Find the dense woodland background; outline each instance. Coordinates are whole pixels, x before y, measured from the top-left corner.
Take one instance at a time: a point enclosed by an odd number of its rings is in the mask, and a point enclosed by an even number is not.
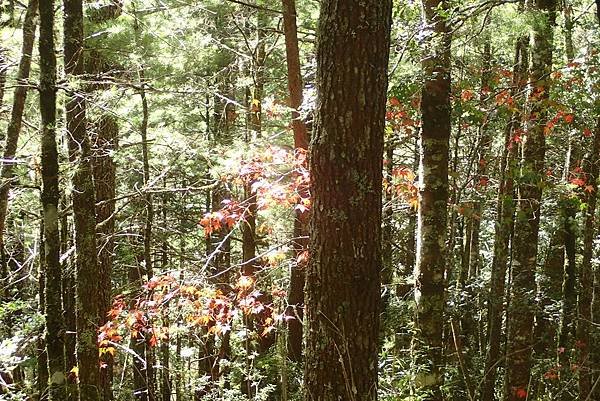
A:
[[[0,5],[0,177],[0,400],[101,401],[294,400],[318,401],[423,400],[600,400],[600,259],[596,202],[600,151],[600,0],[421,0],[93,0],[1,0]]]

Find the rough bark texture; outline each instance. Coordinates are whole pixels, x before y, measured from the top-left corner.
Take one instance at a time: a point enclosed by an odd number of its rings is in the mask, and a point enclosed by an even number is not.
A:
[[[417,238],[417,253],[415,269],[415,299],[416,303],[415,334],[413,341],[414,365],[418,371],[415,383],[416,387],[428,393],[426,400],[442,400],[441,385],[443,384],[442,367],[443,345],[442,341],[445,282],[444,277],[446,266],[446,251],[445,247],[447,227],[449,141],[451,128],[450,81],[450,37],[445,20],[440,12],[446,5],[445,1],[435,0],[422,1],[424,25],[427,32],[427,38],[423,45],[422,67],[424,75],[424,82],[421,101],[422,127],[420,140],[419,199]]]
[[[49,390],[48,397],[49,401],[63,401],[65,397],[65,388],[64,323],[62,315],[61,281],[62,271],[59,258],[60,246],[58,217],[59,187],[58,177],[59,173],[58,156],[55,127],[56,123],[56,63],[54,39],[54,0],[48,0],[39,2],[40,28],[39,50],[40,56],[40,108],[42,120],[41,155],[42,182],[43,186],[41,199],[43,208],[44,232],[44,247],[46,274],[45,304],[46,308],[46,342],[49,378]]]
[[[377,399],[377,362],[379,327],[381,248],[382,169],[388,58],[390,41],[391,0],[348,1],[344,0],[325,0],[321,4],[317,58],[317,83],[319,94],[316,129],[311,145],[311,194],[313,201],[306,294],[306,316],[307,342],[305,356],[305,401],[355,400],[365,401]]]
[[[48,363],[45,337],[41,334],[36,343],[37,347],[36,352],[37,359],[36,380],[36,385],[37,395],[34,399],[38,401],[47,400],[47,390],[49,378],[48,371]],[[38,258],[38,286],[39,302],[38,309],[39,313],[44,314],[45,312],[45,292],[46,280],[45,257],[44,252],[40,252]],[[44,226],[43,219],[40,223],[39,240],[40,250],[44,250]]]
[[[36,24],[36,17],[38,10],[38,0],[30,0],[28,5],[23,24],[23,37],[21,55],[17,76],[17,85],[14,92],[13,102],[11,116],[6,134],[6,141],[3,156],[1,163],[0,180],[0,251],[2,260],[0,262],[4,265],[6,262],[4,255],[4,237],[5,225],[8,207],[8,197],[14,176],[13,170],[15,164],[11,162],[15,157],[22,123],[25,104],[28,90],[27,83],[30,73],[32,52],[35,38]],[[1,266],[0,270],[4,271],[6,266]],[[0,70],[4,69],[0,64]],[[0,82],[1,87],[5,85]]]
[[[576,335],[577,341],[580,345],[579,350],[578,363],[580,368],[578,385],[579,389],[579,400],[584,401],[593,399],[591,395],[593,379],[592,370],[592,350],[598,347],[592,347],[592,327],[591,322],[593,321],[592,304],[594,296],[594,271],[592,267],[592,259],[594,255],[594,240],[597,229],[595,216],[597,203],[600,151],[600,118],[597,118],[592,149],[585,161],[584,170],[588,178],[589,185],[592,185],[592,192],[586,192],[583,200],[587,205],[584,215],[583,247],[578,290],[579,294],[577,308],[578,316],[577,331]],[[600,26],[600,0],[596,0],[596,21]],[[600,102],[595,106],[600,108]],[[595,276],[600,276],[597,272]]]
[[[505,401],[518,401],[524,399],[523,395],[528,393],[531,370],[531,354],[533,321],[535,310],[535,299],[536,287],[535,275],[537,258],[540,214],[540,206],[544,173],[545,143],[545,110],[550,88],[549,76],[552,66],[552,48],[556,5],[554,0],[536,0],[534,7],[537,17],[533,29],[533,41],[530,80],[533,90],[530,96],[531,107],[530,124],[524,145],[517,217],[515,225],[514,256],[512,271],[511,299],[508,314],[508,330],[505,390]]]
[[[63,272],[62,283],[64,319],[65,323],[65,363],[66,371],[70,372],[73,368],[77,366],[76,347],[76,309],[75,311],[76,276],[74,260],[76,260],[72,255],[62,262]],[[69,208],[66,195],[62,192],[59,206],[60,216],[59,224],[60,232],[60,254],[65,256],[73,244],[72,232],[69,226]],[[67,373],[67,397],[67,401],[76,401],[78,398],[77,385],[77,379],[75,375],[71,373]]]
[[[298,111],[303,101],[303,89],[297,31],[295,0],[282,0],[283,12],[283,25],[285,36],[289,101],[289,106],[292,110],[292,125],[294,141],[294,147],[298,157],[304,157],[308,148],[308,133],[307,128]],[[302,326],[304,297],[305,271],[305,264],[300,256],[307,250],[308,242],[308,213],[297,209],[295,216],[293,233],[294,241],[294,253],[298,262],[291,268],[290,279],[290,286],[288,298],[289,309],[287,313],[294,317],[288,324],[287,352],[290,359],[294,361],[300,361],[302,357],[302,348],[303,330]],[[302,198],[307,196],[307,189],[299,187],[299,194]]]
[[[576,251],[576,203],[576,199],[564,199],[561,207],[564,236],[564,252],[566,257],[562,285],[561,317],[559,326],[557,339],[558,361],[561,368],[560,373],[561,400],[568,401],[572,400],[572,395],[568,389],[571,368],[570,361],[573,356],[571,350],[571,344],[573,337],[574,330],[573,323],[575,319],[577,302],[576,275],[577,270],[575,257]]]
[[[83,15],[82,0],[64,0],[64,43],[65,73],[71,84],[66,105],[66,124],[69,148],[69,159],[77,166],[73,178],[73,188],[72,195],[75,231],[76,261],[76,301],[75,305],[77,324],[77,342],[78,382],[80,401],[99,401],[100,378],[99,365],[99,355],[97,341],[97,326],[99,322],[99,298],[89,295],[98,293],[98,269],[96,239],[95,197],[92,173],[90,142],[86,127],[86,110],[85,99],[79,91],[76,80],[81,78],[84,71],[83,54]]]
[[[8,68],[8,63],[5,54],[7,50],[0,46],[0,109],[2,109],[5,89],[6,79]]]
[[[579,367],[579,397],[580,401],[588,400],[592,387],[592,378],[591,369],[593,365],[590,360],[592,347],[591,326],[592,318],[592,308],[594,273],[592,267],[592,260],[594,252],[594,239],[597,231],[595,213],[596,212],[599,169],[598,162],[600,154],[600,118],[597,119],[592,150],[587,158],[584,170],[588,177],[588,181],[593,188],[591,192],[586,193],[584,201],[587,205],[584,215],[585,217],[583,235],[583,248],[579,282],[579,294],[577,307],[579,318],[577,326],[577,338],[579,353],[578,361]]]
[[[118,141],[118,124],[111,115],[106,114],[101,117],[96,126],[97,130],[95,141],[95,149],[93,161],[93,171],[96,196],[96,213],[98,241],[99,295],[100,302],[99,311],[100,325],[107,323],[107,314],[111,307],[111,279],[113,260],[113,254],[115,246],[114,238],[115,220],[113,215],[115,210],[116,167],[111,153],[116,149]],[[113,358],[109,353],[105,353],[102,360],[107,366],[101,370],[101,400],[108,401],[112,399],[112,392],[111,388],[113,369]]]
[[[513,140],[514,132],[521,127],[522,113],[514,112],[511,116],[506,132],[504,143],[504,149],[501,161],[501,172],[502,176],[498,196],[496,225],[488,305],[487,351],[486,355],[481,397],[481,401],[492,401],[496,399],[495,394],[497,371],[498,366],[502,361],[501,353],[502,331],[502,320],[504,308],[506,274],[510,251],[509,246],[514,220],[515,205],[514,192],[515,165],[518,146]],[[528,37],[522,37],[517,40],[513,78],[514,91],[513,95],[522,91],[528,70]]]

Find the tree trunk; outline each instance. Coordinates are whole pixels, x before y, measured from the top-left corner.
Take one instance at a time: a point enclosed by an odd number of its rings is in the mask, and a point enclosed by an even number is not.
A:
[[[594,272],[592,266],[592,261],[594,254],[594,241],[596,230],[596,213],[599,171],[600,137],[600,118],[597,117],[592,149],[585,160],[584,171],[593,190],[585,193],[583,201],[588,205],[584,212],[583,249],[580,271],[577,306],[578,319],[576,336],[579,350],[578,362],[579,368],[579,401],[586,401],[594,398],[590,395],[592,388],[592,350],[598,347],[592,347],[591,328],[591,322],[593,322],[592,305],[594,294]],[[600,26],[600,0],[596,1],[597,22]]]
[[[97,340],[97,326],[100,322],[99,313],[99,299],[89,294],[97,294],[99,288],[97,278],[98,270],[96,238],[95,198],[92,171],[90,143],[87,128],[85,99],[76,87],[70,87],[68,91],[68,99],[66,105],[66,124],[69,148],[69,159],[77,166],[73,178],[73,189],[72,193],[75,233],[76,259],[76,298],[78,378],[79,396],[81,400],[92,401],[99,400],[100,381],[99,362],[99,354]],[[72,80],[80,79],[84,72],[83,45],[83,15],[82,0],[64,0],[64,41],[65,75]]]
[[[534,8],[539,17],[534,24],[530,82],[533,87],[533,92],[530,96],[531,107],[530,116],[531,125],[528,130],[524,147],[519,192],[518,217],[515,224],[514,257],[512,271],[513,282],[508,317],[507,360],[505,397],[505,401],[520,401],[528,394],[531,371],[531,354],[533,321],[535,310],[534,295],[536,291],[535,276],[538,251],[538,244],[540,213],[540,205],[542,194],[541,185],[544,177],[545,139],[544,127],[546,123],[545,110],[550,88],[549,76],[552,66],[553,27],[555,19],[555,0],[537,0]]]
[[[8,61],[5,54],[7,49],[0,47],[0,110],[2,109],[5,91],[6,79],[8,68]]]
[[[15,157],[22,123],[26,99],[28,90],[27,83],[30,75],[32,52],[35,39],[36,23],[36,17],[38,10],[38,0],[30,0],[27,9],[23,25],[23,37],[21,55],[17,77],[17,85],[14,92],[13,102],[11,116],[6,134],[6,141],[0,169],[0,260],[1,265],[0,271],[6,271],[6,266],[4,240],[5,223],[8,209],[8,197],[11,186],[14,179],[14,164],[12,161]],[[4,89],[4,83],[0,81],[0,86]],[[0,71],[5,69],[0,64]],[[2,101],[0,96],[0,106]]]
[[[43,335],[40,335],[36,343],[37,347],[36,351],[37,355],[36,386],[37,394],[36,401],[40,401],[47,400],[47,393],[49,377],[48,372],[48,362],[45,338]],[[40,314],[44,314],[46,310],[45,303],[45,288],[46,284],[45,257],[43,250],[45,246],[44,243],[44,225],[43,220],[40,222],[39,241],[39,245],[40,249],[38,267],[38,287],[39,301],[38,310]]]
[[[497,213],[491,276],[487,311],[488,315],[487,346],[481,401],[492,401],[496,399],[495,394],[497,371],[498,367],[501,362],[502,323],[504,310],[506,273],[510,254],[509,244],[514,222],[515,203],[514,196],[514,183],[518,145],[513,140],[516,131],[520,129],[523,115],[519,112],[513,112],[507,126],[504,143],[504,149],[501,161],[501,179],[496,208]],[[513,79],[514,95],[522,91],[528,70],[528,37],[521,37],[517,39]]]
[[[76,299],[76,281],[75,268],[73,263],[74,257],[69,256],[63,262],[63,276],[62,280],[63,304],[65,327],[66,332],[65,337],[65,364],[67,372],[67,401],[78,401],[77,382],[76,375],[69,372],[77,366],[76,347],[76,309],[75,305]],[[73,244],[72,237],[68,221],[68,202],[65,194],[63,193],[60,200],[60,217],[59,221],[60,235],[60,254],[66,256]]]
[[[423,46],[424,51],[422,65],[424,80],[421,101],[422,125],[420,145],[419,201],[417,241],[417,254],[415,270],[415,299],[416,303],[415,334],[413,341],[414,364],[419,370],[415,383],[418,388],[428,392],[427,400],[441,400],[443,379],[442,364],[443,344],[442,340],[445,290],[444,275],[446,268],[446,251],[445,247],[447,226],[449,142],[451,129],[450,81],[450,34],[441,11],[447,6],[444,0],[423,0],[424,23],[432,30]]]
[[[49,401],[62,401],[66,399],[65,385],[66,381],[64,347],[64,322],[62,314],[61,280],[62,270],[59,258],[60,248],[58,217],[59,189],[59,170],[55,128],[56,122],[56,63],[54,39],[54,0],[48,0],[39,2],[40,28],[39,50],[40,56],[40,107],[42,123],[41,144],[42,200],[44,227],[44,244],[46,279],[45,299],[46,313],[46,343],[48,363],[49,383]]]
[[[297,263],[291,267],[287,315],[294,317],[287,323],[288,329],[287,347],[288,357],[293,361],[300,361],[302,357],[304,291],[305,279],[305,264],[301,255],[307,250],[308,240],[308,212],[297,209],[295,215],[293,232],[294,244],[294,252]],[[292,125],[294,144],[297,160],[302,160],[306,154],[308,147],[308,131],[306,125],[302,119],[299,110],[303,101],[303,89],[297,31],[296,11],[295,0],[282,0],[283,12],[283,25],[285,36],[289,101],[289,106],[292,110]],[[298,188],[298,192],[301,198],[308,197],[307,188]],[[306,169],[306,161],[301,166]]]
[[[97,233],[99,245],[98,255],[99,269],[99,286],[98,290],[100,303],[99,310],[100,325],[107,323],[107,314],[112,305],[111,291],[112,287],[111,279],[113,263],[113,254],[115,247],[114,233],[115,225],[114,213],[115,208],[116,167],[111,153],[118,147],[118,124],[112,116],[105,114],[97,121],[93,165],[94,184],[96,193],[96,209]],[[113,397],[112,393],[113,357],[108,353],[104,353],[101,361],[106,365],[100,370],[101,390],[101,400],[110,401]]]
[[[320,95],[317,108],[317,122],[311,150],[311,194],[313,203],[306,294],[307,345],[305,351],[305,401],[356,400],[377,400],[377,367],[380,297],[382,178],[383,144],[392,3],[388,0],[371,0],[356,2],[326,0],[321,3],[317,58],[317,84]]]

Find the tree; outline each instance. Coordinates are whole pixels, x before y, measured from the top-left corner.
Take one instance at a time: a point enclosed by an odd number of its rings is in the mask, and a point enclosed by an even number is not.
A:
[[[448,173],[450,126],[450,35],[444,15],[441,11],[446,7],[446,1],[428,0],[422,2],[423,16],[427,38],[423,45],[422,67],[424,78],[421,100],[422,125],[420,141],[419,194],[419,206],[417,240],[417,254],[415,270],[416,331],[413,342],[414,362],[420,371],[416,378],[416,385],[431,393],[430,400],[442,400],[441,386],[443,382],[442,365],[442,340],[446,260],[444,247],[446,235],[448,191]]]
[[[42,181],[43,185],[41,199],[43,209],[44,231],[45,275],[46,340],[48,368],[50,384],[48,396],[49,401],[61,401],[65,399],[65,386],[64,325],[62,314],[61,283],[62,270],[59,258],[60,246],[58,218],[59,188],[59,177],[58,154],[55,129],[56,121],[56,63],[54,39],[54,0],[39,2],[40,30],[39,50],[40,56],[40,110],[42,119],[41,142],[41,159]]]
[[[294,141],[294,146],[299,158],[304,158],[308,148],[308,135],[307,128],[299,112],[303,99],[303,88],[297,30],[295,0],[282,0],[283,12],[283,22],[285,37],[289,100],[289,106],[292,110],[292,126]],[[307,250],[308,238],[308,212],[298,209],[295,214],[293,235],[294,239],[294,248],[297,264],[292,267],[290,275],[290,286],[288,300],[290,308],[289,314],[293,317],[288,323],[288,337],[287,342],[288,354],[291,360],[298,361],[302,359],[302,346],[303,332],[302,327],[305,277],[304,270],[306,265],[302,261],[302,255]],[[306,198],[308,194],[304,191],[300,193],[301,198]]]
[[[96,214],[98,241],[100,248],[98,253],[100,305],[99,309],[100,325],[106,324],[108,320],[107,314],[111,308],[112,300],[112,285],[111,281],[115,244],[114,234],[115,228],[115,221],[116,167],[112,153],[118,146],[118,132],[119,128],[114,118],[110,115],[104,113],[96,124],[95,149],[93,161],[93,171],[96,196]],[[104,360],[106,367],[101,370],[102,400],[107,401],[112,400],[112,389],[113,357],[109,354],[104,354]]]
[[[592,149],[585,159],[584,168],[591,190],[585,193],[583,200],[587,206],[584,213],[583,248],[579,276],[577,307],[578,316],[576,337],[580,350],[578,360],[580,370],[578,384],[580,401],[588,400],[593,398],[592,375],[591,367],[593,363],[591,350],[592,348],[591,324],[593,320],[592,306],[593,298],[599,296],[594,291],[594,272],[592,268],[592,260],[594,252],[594,237],[597,232],[596,221],[596,214],[599,171],[598,163],[600,158],[600,118],[597,118],[593,137]],[[600,1],[596,1],[597,22],[600,27]],[[597,99],[594,105],[597,111],[600,106],[600,103]]]
[[[536,14],[533,30],[533,42],[531,53],[530,83],[533,93],[529,96],[531,110],[529,116],[530,121],[524,146],[518,193],[519,202],[515,226],[514,255],[512,270],[512,282],[508,315],[508,326],[505,401],[521,401],[528,394],[531,371],[531,355],[534,308],[533,298],[536,290],[535,283],[540,217],[540,206],[544,173],[545,148],[546,105],[550,88],[549,76],[552,66],[553,27],[555,19],[555,0],[536,0],[534,7]]]
[[[309,401],[341,399],[356,400],[375,400],[377,396],[377,364],[380,294],[381,246],[381,200],[383,145],[391,14],[391,1],[374,0],[358,2],[328,0],[322,2],[318,33],[319,43],[317,54],[317,83],[320,95],[317,107],[317,120],[311,146],[310,170],[312,175],[311,190],[312,201],[311,234],[307,275],[306,300],[305,399]]]
[[[23,39],[17,79],[18,84],[15,90],[10,120],[6,135],[6,142],[3,155],[0,174],[2,181],[0,191],[0,273],[6,269],[6,259],[4,243],[4,235],[6,218],[8,206],[8,195],[14,179],[14,165],[12,161],[16,155],[17,146],[21,128],[28,89],[27,82],[30,74],[32,53],[35,39],[36,23],[36,17],[38,9],[38,0],[30,0],[27,9],[23,24]],[[4,83],[0,81],[0,85],[4,88]]]
[[[89,295],[98,293],[98,266],[96,238],[95,198],[91,158],[91,146],[87,130],[86,107],[85,99],[79,91],[78,82],[84,72],[83,45],[83,9],[82,0],[64,0],[64,44],[65,72],[71,84],[68,90],[68,99],[66,105],[66,124],[68,139],[70,161],[77,167],[72,179],[73,185],[72,197],[75,229],[76,263],[76,319],[77,323],[76,346],[78,374],[78,385],[80,400],[98,401],[100,396],[99,353],[97,339],[97,327],[100,322],[99,313],[99,298]]]
[[[521,128],[523,114],[517,110],[511,113],[506,129],[504,141],[504,147],[501,162],[501,179],[496,208],[497,212],[494,242],[494,252],[492,264],[488,305],[487,347],[484,371],[484,380],[481,395],[482,401],[492,401],[496,399],[495,392],[498,367],[501,361],[502,323],[504,314],[506,273],[510,254],[510,241],[514,223],[515,202],[514,197],[514,184],[518,146],[514,141],[514,136]],[[516,96],[523,91],[527,76],[529,56],[527,36],[522,36],[517,39],[513,75],[513,96]]]

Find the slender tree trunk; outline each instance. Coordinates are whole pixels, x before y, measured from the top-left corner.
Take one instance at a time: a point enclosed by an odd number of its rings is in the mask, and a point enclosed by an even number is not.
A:
[[[5,54],[7,49],[0,47],[0,110],[2,110],[5,90],[7,72],[8,70],[8,61]]]
[[[422,4],[424,22],[430,31],[427,39],[423,46],[424,51],[422,65],[424,76],[424,84],[421,101],[422,125],[420,145],[419,196],[418,226],[417,233],[417,254],[415,270],[416,331],[413,340],[414,363],[419,370],[415,383],[418,388],[428,392],[427,400],[442,400],[441,387],[443,383],[443,339],[442,341],[445,290],[444,275],[446,268],[446,249],[448,186],[449,144],[451,128],[450,81],[450,34],[441,11],[446,7],[446,2],[438,0],[424,0]]]
[[[514,196],[514,183],[518,145],[513,139],[516,132],[521,126],[522,116],[521,112],[513,112],[506,130],[503,152],[500,169],[502,174],[496,207],[497,215],[494,244],[494,250],[487,311],[488,315],[487,348],[481,397],[481,401],[492,401],[496,399],[495,395],[497,368],[501,364],[502,320],[504,309],[506,275],[510,252],[509,245],[514,222],[515,203]],[[523,90],[528,70],[528,37],[520,37],[517,41],[513,77],[514,95]]]
[[[507,361],[505,401],[520,401],[528,394],[531,371],[531,356],[533,321],[535,310],[533,299],[536,289],[535,273],[538,254],[538,244],[540,213],[540,205],[542,194],[541,184],[544,176],[545,140],[545,110],[550,88],[549,76],[552,66],[553,33],[555,17],[555,0],[537,0],[534,7],[538,17],[534,24],[530,82],[533,87],[533,92],[530,96],[531,107],[529,127],[524,147],[519,194],[518,216],[515,227],[514,256],[512,271],[513,282],[511,290],[511,301],[508,313]]]
[[[76,276],[74,262],[75,257],[67,257],[63,262],[63,276],[62,281],[63,305],[66,335],[65,333],[65,364],[67,372],[67,401],[77,401],[78,397],[77,384],[77,376],[70,371],[77,366],[76,345],[76,334],[77,330],[76,323]],[[68,203],[66,195],[62,192],[60,200],[60,217],[59,221],[60,235],[60,251],[61,255],[66,255],[69,250],[73,245],[72,237],[68,221]]]
[[[287,353],[290,359],[295,362],[302,360],[303,319],[305,272],[306,263],[304,263],[301,255],[307,251],[308,239],[308,212],[298,209],[295,213],[293,233],[294,241],[294,253],[296,257],[296,264],[291,267],[287,315],[293,317],[288,323]],[[302,119],[299,110],[303,101],[303,89],[297,31],[296,10],[295,0],[282,0],[283,12],[283,25],[285,36],[289,101],[289,106],[292,110],[292,125],[294,144],[297,160],[301,160],[305,157],[308,147],[308,131],[306,125]],[[307,188],[299,188],[298,192],[301,198],[308,197]],[[306,161],[301,166],[306,169]]]
[[[170,358],[170,338],[166,338],[161,341],[160,351],[161,359],[161,401],[171,401],[171,391],[172,393]],[[169,264],[168,247],[168,240],[165,232],[162,243],[161,250],[161,266],[163,273],[166,272]],[[162,196],[162,224],[164,228],[168,227],[167,210],[167,201],[166,196]],[[166,313],[163,317],[163,328],[168,330],[170,323],[169,317]]]
[[[21,128],[28,89],[28,82],[30,72],[32,53],[35,39],[36,23],[36,17],[38,10],[38,0],[30,0],[28,5],[23,24],[23,37],[21,55],[17,77],[17,85],[14,92],[13,102],[11,116],[6,134],[6,141],[2,160],[0,164],[0,260],[1,265],[0,271],[5,271],[6,267],[4,239],[5,224],[8,207],[8,197],[11,186],[14,179],[14,164],[12,161],[15,157]],[[0,71],[5,71],[1,57],[0,59]],[[4,88],[4,82],[0,82],[0,87]],[[0,95],[0,107],[3,100]]]
[[[321,3],[317,58],[317,84],[320,95],[317,108],[317,122],[311,146],[311,183],[312,209],[306,295],[307,344],[305,351],[305,401],[328,401],[338,399],[364,401],[377,399],[377,364],[379,329],[381,247],[382,170],[383,148],[392,2],[388,0],[370,0],[358,2],[326,0]]]
[[[599,297],[598,293],[594,294],[594,272],[592,266],[592,261],[594,254],[594,239],[597,231],[595,213],[596,215],[599,170],[600,142],[600,118],[597,117],[591,153],[586,157],[584,171],[593,190],[585,193],[583,201],[588,205],[584,212],[583,249],[579,281],[577,307],[578,318],[576,335],[579,352],[578,358],[579,372],[579,401],[586,401],[594,399],[592,393],[592,370],[593,364],[591,351],[597,348],[592,346],[592,339],[591,335],[594,318],[592,307],[594,296]],[[596,1],[597,22],[600,26],[600,0]]]
[[[77,165],[73,178],[73,189],[72,193],[75,233],[76,259],[76,295],[78,383],[80,401],[99,401],[100,389],[99,354],[97,340],[97,326],[100,322],[99,313],[99,299],[89,294],[97,294],[99,288],[97,279],[98,269],[96,237],[95,197],[92,171],[90,142],[87,130],[85,98],[76,86],[68,89],[68,99],[66,105],[66,121],[70,160]],[[66,76],[73,80],[80,79],[84,72],[83,45],[83,13],[82,0],[64,0],[64,51]]]
[[[112,305],[111,291],[112,287],[111,279],[113,263],[113,254],[115,247],[114,234],[115,220],[113,215],[115,211],[116,179],[116,166],[111,154],[118,145],[118,124],[112,116],[105,114],[97,121],[93,165],[94,184],[96,193],[96,210],[97,232],[99,247],[98,253],[99,285],[98,289],[100,302],[99,310],[100,326],[107,323],[107,314]],[[101,390],[101,400],[110,401],[112,397],[113,356],[106,352],[102,357],[103,367],[100,372]]]
[[[383,293],[381,306],[383,315],[385,318],[387,308],[391,295],[391,285],[393,281],[394,272],[393,253],[393,242],[394,238],[393,233],[393,190],[392,186],[394,163],[394,145],[390,142],[385,149],[385,166],[384,164],[385,174],[384,179],[388,185],[384,189],[383,221],[382,232],[382,257],[381,280]]]
[[[41,334],[37,341],[37,362],[36,379],[37,401],[43,401],[48,399],[48,383],[49,379],[48,370],[48,361],[46,347],[45,337]],[[38,310],[40,314],[44,314],[46,310],[45,301],[45,293],[46,279],[44,247],[44,223],[42,219],[40,223],[39,239],[40,253],[39,251],[38,274],[38,287],[39,301]]]
[[[566,260],[563,271],[561,309],[561,314],[557,338],[558,362],[560,368],[560,377],[561,399],[565,401],[570,401],[572,396],[568,388],[571,376],[570,361],[573,356],[571,352],[573,336],[576,332],[574,327],[577,310],[577,289],[576,284],[577,264],[575,259],[577,244],[577,204],[576,200],[570,196],[560,201],[560,211],[564,235],[563,249]],[[572,8],[568,0],[565,0],[563,7],[565,40],[565,49],[567,61],[569,64],[574,60],[573,31]],[[566,185],[571,172],[575,168],[578,157],[575,147],[574,133],[570,133],[563,177]]]
[[[40,30],[39,50],[40,56],[40,108],[42,120],[41,155],[42,180],[43,186],[41,199],[43,208],[44,232],[44,246],[46,278],[45,300],[46,312],[46,343],[48,363],[49,383],[49,401],[62,401],[66,399],[65,385],[66,379],[64,349],[64,322],[62,314],[61,280],[62,270],[59,258],[60,246],[58,215],[59,191],[59,177],[58,154],[55,129],[56,121],[56,63],[54,39],[54,0],[48,0],[39,2]]]
[[[148,129],[149,111],[145,88],[145,84],[144,67],[142,66],[140,73],[140,79],[141,87],[140,94],[142,102],[142,123],[140,129],[142,145],[143,176],[144,182],[144,186],[149,190],[150,182],[149,149],[148,138]],[[148,280],[152,279],[153,275],[153,264],[151,252],[153,237],[154,207],[152,193],[147,191],[144,198],[145,202],[145,209],[143,239],[143,244],[144,248],[143,255],[144,264]],[[153,401],[155,398],[155,385],[156,381],[155,377],[154,364],[155,357],[153,348],[146,344],[146,361],[148,394],[148,400]]]
[[[480,237],[481,224],[485,210],[485,193],[487,189],[488,175],[488,163],[489,153],[493,144],[493,138],[487,115],[479,126],[477,170],[475,178],[475,184],[478,191],[473,207],[473,212],[471,216],[472,224],[471,234],[469,238],[470,243],[469,268],[469,284],[478,280],[481,273]],[[482,325],[481,312],[482,307],[480,294],[474,294],[470,284],[467,288],[467,294],[473,305],[471,309],[475,311],[467,321],[467,328],[470,323],[473,328],[464,332],[467,344],[471,346],[467,351],[466,363],[470,367],[472,363],[473,351],[484,349],[484,335],[481,329]],[[488,97],[492,80],[492,49],[490,32],[486,32],[483,52],[481,85],[480,92],[480,105],[484,109],[489,107]]]

